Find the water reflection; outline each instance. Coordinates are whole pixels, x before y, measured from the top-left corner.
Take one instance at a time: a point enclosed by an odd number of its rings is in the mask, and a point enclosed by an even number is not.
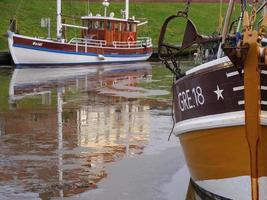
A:
[[[149,90],[139,87],[139,83],[151,81],[152,69],[150,63],[143,63],[138,65],[126,65],[86,67],[48,69],[17,69],[13,72],[9,87],[9,98],[10,108],[5,111],[0,112],[0,197],[15,197],[19,194],[26,198],[38,198],[47,199],[53,197],[71,196],[96,187],[99,180],[108,176],[105,170],[105,163],[116,161],[126,156],[130,156],[142,153],[145,146],[149,140],[150,128],[149,124],[150,118],[150,104],[141,99],[129,98],[154,94],[159,95],[156,90]],[[160,94],[167,94],[165,90]],[[11,191],[7,195],[4,191]]]
[[[5,127],[3,123],[3,122],[0,121],[0,137],[5,135]]]

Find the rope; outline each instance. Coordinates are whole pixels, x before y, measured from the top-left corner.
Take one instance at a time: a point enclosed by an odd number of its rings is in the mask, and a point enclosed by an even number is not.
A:
[[[90,4],[89,0],[88,0],[87,7],[87,13],[89,17],[90,11]]]
[[[222,2],[223,4],[222,0],[220,0],[220,4],[219,15],[217,31],[219,33],[221,33],[223,24],[223,21],[224,19],[222,15]]]
[[[138,14],[138,19],[140,19],[140,21],[143,20],[147,20],[147,18],[145,18],[145,14],[143,8],[142,10],[142,6],[137,5],[139,4],[134,4],[135,7],[134,8],[136,14]],[[142,27],[141,30],[145,35],[151,35],[151,32],[152,34],[150,27],[149,29],[150,24],[149,26],[150,23],[143,25],[143,29]]]
[[[257,6],[258,0],[253,0],[252,5],[252,11],[250,21],[250,26],[252,27],[254,24],[256,20]]]
[[[168,137],[168,141],[170,141],[170,138],[173,133],[175,125],[174,109],[174,92],[172,92],[173,96],[172,94],[172,106],[171,110],[172,124],[172,128],[170,132]],[[174,85],[176,78],[176,76],[173,72],[173,84],[171,85]]]
[[[187,0],[185,9],[183,10],[185,11],[183,11],[186,16],[188,16],[189,8],[190,8],[191,0]]]
[[[243,19],[244,12],[246,9],[247,5],[246,0],[241,0],[241,7],[242,17]]]
[[[16,6],[15,15],[16,17],[18,12],[19,11],[22,4],[23,0],[20,0],[20,1],[17,7]],[[13,17],[11,22],[8,27],[8,31],[11,27],[11,26],[14,22],[15,18]]]

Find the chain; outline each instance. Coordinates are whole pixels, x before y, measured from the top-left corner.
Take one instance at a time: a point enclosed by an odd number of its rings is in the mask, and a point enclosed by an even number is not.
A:
[[[241,0],[241,5],[242,19],[244,15],[244,11],[246,10],[246,5],[247,7],[246,2],[246,0]]]
[[[178,11],[177,15],[179,16],[183,16],[187,17],[188,15],[189,10],[191,2],[191,0],[187,0],[185,8],[183,11]]]
[[[186,6],[184,11],[186,14],[187,16],[188,14],[188,13],[190,6],[191,0],[187,0]]]

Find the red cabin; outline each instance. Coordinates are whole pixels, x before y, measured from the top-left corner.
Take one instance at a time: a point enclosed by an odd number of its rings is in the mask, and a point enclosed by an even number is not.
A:
[[[106,45],[109,46],[115,46],[115,45],[120,43],[121,42],[133,42],[137,40],[137,24],[140,22],[135,20],[130,19],[126,20],[126,19],[113,18],[109,17],[101,17],[96,16],[90,17],[85,16],[87,17],[82,17],[83,28],[84,27],[88,27],[88,29],[83,29],[82,32],[82,38],[86,39],[101,40],[106,41]]]

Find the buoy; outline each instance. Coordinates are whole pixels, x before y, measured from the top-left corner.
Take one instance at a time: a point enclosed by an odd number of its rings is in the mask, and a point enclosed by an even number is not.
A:
[[[105,57],[101,54],[99,54],[98,57],[99,60],[105,60]]]

